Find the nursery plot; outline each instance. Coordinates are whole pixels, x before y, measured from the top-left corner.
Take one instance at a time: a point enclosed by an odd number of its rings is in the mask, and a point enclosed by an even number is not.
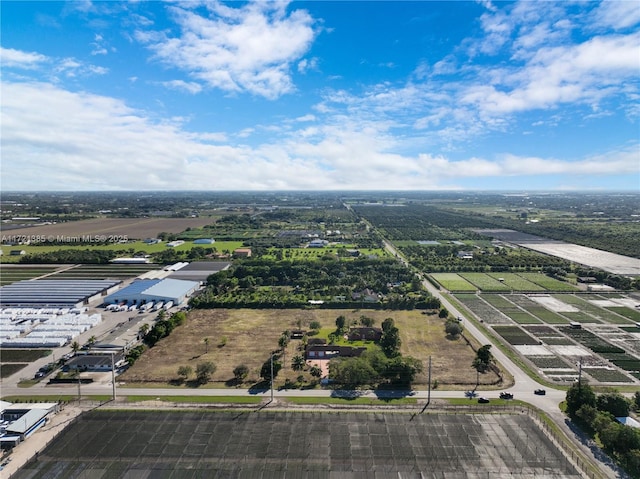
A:
[[[563,326],[558,328],[568,336],[596,353],[622,353],[624,350],[608,342],[591,332],[584,329],[574,329],[570,327]]]
[[[567,294],[569,295],[554,295],[554,298],[565,303],[573,306],[581,312],[589,315],[597,320],[617,324],[628,324],[629,321],[620,316],[619,316],[612,312],[598,306],[592,302],[585,299],[577,295]]]
[[[526,356],[530,361],[540,369],[561,369],[563,370],[568,368],[568,364],[563,360],[556,356]]]
[[[430,275],[433,278],[446,289],[450,291],[475,291],[478,289],[473,285],[457,274],[453,273],[434,273]]]
[[[607,309],[627,318],[631,320],[636,322],[640,322],[640,311],[639,311],[622,306],[617,306],[615,307],[611,307],[607,308]]]
[[[540,341],[534,338],[518,326],[493,326],[493,330],[501,336],[508,342],[513,345],[538,345]]]
[[[553,324],[565,324],[570,323],[568,319],[546,308],[542,305],[534,301],[526,295],[514,295],[511,300],[516,304],[534,316],[546,323]]]
[[[555,291],[562,292],[566,291],[570,292],[575,291],[579,291],[579,288],[569,283],[563,282],[545,275],[541,273],[526,273],[518,273],[518,275],[531,282],[537,284],[546,290],[551,291]]]
[[[475,316],[484,322],[490,324],[511,324],[510,318],[494,308],[478,296],[474,295],[456,295],[456,298],[460,300]]]
[[[516,273],[488,273],[488,275],[500,281],[514,291],[545,291],[546,289],[539,285],[535,283],[530,281]]]
[[[512,290],[509,286],[485,273],[460,273],[461,277],[473,284],[479,289],[483,291],[510,291]]]
[[[514,414],[442,415],[436,414],[412,415],[403,413],[357,412],[306,413],[269,411],[240,413],[232,412],[92,411],[81,416],[31,462],[16,473],[15,479],[73,477],[272,477],[287,478],[310,477],[322,479],[336,477],[455,477],[463,479],[481,477],[529,477],[580,478],[581,474],[529,416]],[[197,431],[212,431],[205,435]]]
[[[503,296],[495,294],[485,294],[481,297],[487,302],[517,323],[524,324],[540,323],[541,321],[531,315],[513,303]]]
[[[583,372],[589,375],[595,380],[599,382],[615,382],[630,383],[634,381],[623,373],[615,369],[611,368],[583,368]]]

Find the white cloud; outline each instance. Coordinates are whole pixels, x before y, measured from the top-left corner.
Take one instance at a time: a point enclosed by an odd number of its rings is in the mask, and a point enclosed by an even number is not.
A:
[[[215,3],[210,6],[211,15],[207,18],[189,9],[189,3],[170,7],[181,30],[181,37],[171,37],[164,32],[137,31],[136,38],[155,52],[156,58],[168,65],[185,71],[195,78],[206,83],[210,86],[230,92],[247,92],[270,99],[274,99],[294,89],[289,71],[293,63],[299,60],[309,48],[315,36],[312,17],[305,10],[295,10],[286,14],[286,3],[256,2],[237,8],[232,8]]]
[[[198,93],[202,90],[202,86],[198,83],[194,82],[186,82],[182,80],[171,80],[173,81],[162,82],[162,85],[170,89],[185,91],[189,93],[194,94]]]
[[[633,0],[616,1],[606,0],[601,2],[599,6],[593,12],[591,16],[591,20],[594,26],[611,27],[617,29],[622,29],[634,26],[640,23],[640,2]]]
[[[627,79],[636,77],[640,66],[640,32],[630,35],[596,37],[578,45],[540,49],[525,67],[511,72],[501,72],[495,85],[475,85],[467,87],[461,94],[461,101],[466,104],[474,104],[482,111],[489,113],[505,113],[552,107],[559,104],[577,102],[596,106],[602,98],[623,92]]]
[[[8,48],[0,47],[0,60],[2,67],[6,68],[8,67],[29,69],[36,68],[41,64],[47,61],[49,59],[44,55],[33,52],[29,52]]]

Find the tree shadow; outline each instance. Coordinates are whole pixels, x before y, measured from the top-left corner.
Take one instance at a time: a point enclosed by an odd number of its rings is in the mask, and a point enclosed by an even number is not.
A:
[[[355,390],[332,390],[330,397],[344,399],[349,400],[353,400],[363,396],[365,393],[365,391]]]
[[[270,382],[265,380],[264,380],[257,382],[250,386],[248,390],[249,394],[261,394],[267,392],[270,388]]]

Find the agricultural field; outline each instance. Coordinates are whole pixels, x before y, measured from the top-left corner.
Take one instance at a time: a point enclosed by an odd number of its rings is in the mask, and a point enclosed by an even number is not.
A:
[[[529,282],[537,284],[547,291],[570,292],[580,291],[578,287],[570,283],[552,278],[542,273],[525,272],[517,274]]]
[[[16,266],[2,265],[2,273],[0,276],[0,286],[2,286],[19,281],[31,279],[50,274],[58,270],[65,268],[65,265],[53,266],[42,265],[34,266],[30,266],[24,265]]]
[[[549,277],[541,273],[462,273],[432,273],[431,276],[446,289],[450,291],[459,292],[479,290],[486,292],[534,292],[557,291],[561,292],[572,291],[580,291],[577,287],[569,283],[563,282]]]
[[[516,414],[418,415],[384,412],[316,412],[312,413],[263,411],[259,412],[116,411],[96,410],[82,415],[32,461],[14,475],[14,479],[72,477],[169,477],[176,478],[211,477],[263,478],[270,477],[292,478],[309,477],[323,479],[333,477],[449,477],[543,477],[551,474],[558,479],[579,479],[582,475],[530,417]]]
[[[31,238],[47,238],[51,237],[53,241],[65,242],[65,238],[76,238],[102,236],[113,239],[113,243],[125,238],[129,240],[141,240],[147,238],[155,238],[162,232],[177,234],[189,228],[200,227],[212,223],[213,219],[208,217],[186,218],[147,218],[95,218],[86,220],[65,222],[61,223],[10,230],[10,233],[5,232],[5,236],[13,236]],[[80,241],[72,239],[68,242],[75,242]]]
[[[507,295],[491,294],[459,294],[455,295],[477,318],[481,319],[520,354],[525,357],[549,379],[564,382],[573,380],[577,374],[577,362],[582,358],[584,362],[584,371],[595,382],[614,382],[633,383],[631,376],[640,379],[640,328],[633,326],[618,326],[631,321],[606,307],[610,300],[605,300],[596,295],[580,293],[580,295],[566,294],[511,294]],[[584,326],[579,329],[568,326],[569,321],[581,322]],[[620,294],[615,300],[623,303],[629,302],[629,297]],[[547,324],[528,324],[530,316]],[[590,297],[599,298],[590,301]],[[523,311],[526,317],[520,316]]]
[[[511,345],[538,345],[540,342],[518,326],[494,326],[493,330]]]
[[[512,273],[488,273],[489,276],[499,281],[509,288],[513,291],[529,291],[533,292],[538,291],[544,291],[548,289],[540,285],[527,279],[520,274]]]
[[[31,362],[51,354],[51,350],[45,349],[0,349],[0,379],[11,376],[25,367]]]
[[[465,279],[459,275],[455,273],[433,273],[429,275],[447,290],[456,292],[463,291],[476,291],[478,288]]]
[[[128,384],[150,382],[165,383],[174,381],[178,378],[177,367],[188,364],[194,369],[201,361],[211,361],[218,366],[212,380],[214,384],[233,383],[233,369],[243,363],[251,370],[243,386],[249,386],[260,381],[259,373],[263,363],[268,360],[272,351],[278,349],[278,340],[284,330],[307,329],[312,321],[318,321],[323,329],[335,329],[335,319],[343,314],[350,323],[357,323],[363,315],[372,318],[378,328],[386,317],[392,317],[399,330],[402,343],[401,352],[403,356],[411,356],[423,362],[425,369],[415,380],[416,387],[424,387],[427,381],[426,362],[432,356],[432,379],[437,379],[440,384],[448,384],[455,388],[476,384],[476,373],[471,364],[475,356],[473,349],[462,339],[452,340],[446,338],[443,320],[434,315],[425,315],[418,311],[340,310],[311,309],[307,310],[280,310],[217,309],[213,310],[193,310],[189,313],[187,322],[142,355],[134,365],[120,377]],[[276,378],[276,386],[282,386],[287,379],[294,382],[301,373],[305,376],[304,387],[313,387],[314,381],[307,371],[302,373],[291,369],[291,359],[297,354],[301,354],[302,340],[291,340],[286,349],[282,369]],[[481,376],[481,381],[485,386],[498,380],[493,372]],[[209,338],[209,345],[203,343],[203,338]]]

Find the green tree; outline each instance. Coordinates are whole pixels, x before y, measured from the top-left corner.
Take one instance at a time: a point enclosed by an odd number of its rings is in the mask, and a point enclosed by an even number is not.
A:
[[[193,369],[191,366],[187,365],[183,365],[178,368],[177,373],[178,375],[183,381],[187,379],[193,373]]]
[[[89,348],[92,348],[95,344],[97,341],[97,340],[96,336],[92,335],[88,340],[87,345],[88,343]]]
[[[346,317],[343,315],[341,315],[337,317],[335,322],[337,331],[339,332],[343,332],[345,330],[346,326]]]
[[[368,362],[361,358],[337,358],[331,360],[329,364],[330,376],[335,382],[346,387],[355,388],[377,382],[378,374]]]
[[[301,371],[305,368],[306,364],[306,362],[303,355],[297,355],[292,358],[292,362],[291,366],[294,371]]]
[[[373,327],[374,323],[375,325],[375,320],[372,318],[363,315],[361,316],[360,317],[360,324],[365,327]]]
[[[145,323],[140,326],[138,331],[139,331],[140,336],[143,337],[148,333],[150,328],[149,324]]]
[[[613,392],[602,394],[597,396],[596,401],[596,406],[598,410],[611,413],[615,417],[625,417],[629,415],[629,403],[626,398],[617,392]]]
[[[488,370],[491,365],[495,363],[495,359],[490,350],[492,345],[484,345],[477,350],[475,359],[473,360],[472,367],[479,372],[484,372]]]
[[[449,313],[447,309],[445,308],[441,308],[439,312],[439,318],[443,319],[448,317]]]
[[[211,378],[217,369],[215,363],[208,361],[207,362],[199,363],[196,367],[196,377],[199,384],[205,384],[210,381]]]
[[[73,352],[76,353],[80,350],[80,345],[77,341],[73,341],[70,346]]]
[[[395,327],[394,321],[393,318],[389,317],[383,321],[381,325],[383,332],[385,332],[389,329]]]
[[[321,323],[318,321],[312,321],[309,326],[312,329],[310,330],[318,331],[321,327]]]
[[[401,387],[409,387],[418,373],[422,372],[423,368],[422,363],[417,359],[410,357],[396,357],[388,361],[384,375],[391,383]]]
[[[566,412],[570,417],[575,418],[577,412],[584,404],[596,408],[596,396],[593,390],[587,382],[583,381],[580,383],[576,382],[568,389],[566,396]]]
[[[236,366],[233,371],[234,377],[236,380],[240,381],[244,381],[247,377],[249,373],[250,372],[249,367],[244,364],[243,364]]]
[[[459,322],[460,321],[454,320],[447,320],[445,324],[445,331],[447,335],[451,338],[456,338],[461,335],[462,331],[462,327]]]
[[[398,328],[394,326],[388,328],[384,331],[380,340],[380,347],[387,357],[392,358],[398,356],[400,353],[401,340]]]
[[[320,379],[322,375],[322,370],[319,366],[315,365],[311,367],[309,373],[310,371],[311,376],[317,379]]]

